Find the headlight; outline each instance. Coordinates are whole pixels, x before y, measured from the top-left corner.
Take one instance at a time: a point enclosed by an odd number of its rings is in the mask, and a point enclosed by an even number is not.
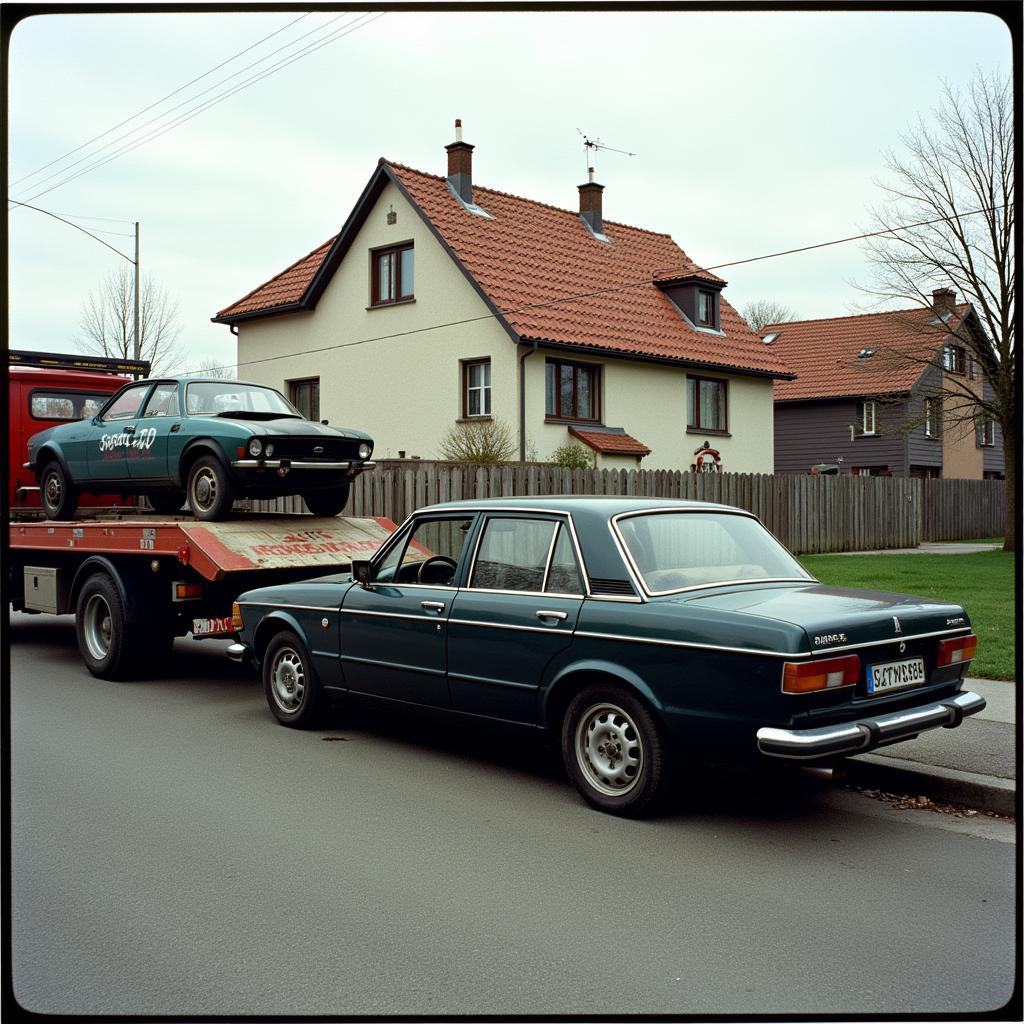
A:
[[[259,457],[263,449],[262,442],[257,437],[250,440],[248,447],[249,454],[253,457]]]
[[[274,444],[268,443],[265,450],[265,454],[268,459],[273,455],[274,449]]]
[[[372,445],[365,443],[360,444],[358,451],[359,458],[365,460],[369,458],[372,453]]]

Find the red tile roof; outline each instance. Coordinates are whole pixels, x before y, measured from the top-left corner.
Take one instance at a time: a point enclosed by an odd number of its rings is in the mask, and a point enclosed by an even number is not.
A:
[[[651,450],[641,442],[624,432],[602,430],[588,430],[582,427],[569,426],[568,430],[570,434],[578,438],[597,452],[604,454],[643,456],[650,454]]]
[[[722,296],[720,309],[723,337],[692,328],[654,282],[697,276],[712,281],[722,280],[698,267],[669,236],[605,220],[604,233],[611,245],[594,239],[575,212],[475,185],[472,199],[491,216],[483,217],[466,210],[451,194],[445,178],[381,160],[381,165],[421,210],[509,326],[521,338],[628,355],[710,365],[771,375],[785,374],[788,369],[773,349],[765,345]],[[216,315],[219,320],[300,303],[330,249],[331,241]]]
[[[916,309],[776,324],[763,328],[763,336],[778,332],[778,336],[769,346],[797,376],[795,380],[777,380],[774,386],[775,401],[906,393],[911,389],[926,368],[924,361],[937,354],[948,333],[956,328],[959,319],[952,320],[948,328],[940,323],[932,309]],[[957,306],[957,317],[963,317],[969,306]],[[873,355],[863,358],[858,355],[862,350],[873,350]]]

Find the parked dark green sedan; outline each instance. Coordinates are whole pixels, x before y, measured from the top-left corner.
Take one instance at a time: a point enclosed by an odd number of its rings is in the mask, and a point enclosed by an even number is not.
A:
[[[584,799],[601,810],[632,816],[648,811],[677,784],[692,755],[749,755],[817,764],[960,722],[986,705],[983,698],[961,687],[976,644],[967,614],[955,605],[894,594],[834,588],[816,583],[754,516],[735,508],[696,502],[586,497],[548,497],[436,505],[416,512],[369,562],[353,562],[353,574],[251,591],[240,598],[235,612],[239,636],[228,655],[259,664],[270,710],[285,726],[311,726],[334,695],[365,697],[547,731],[559,739],[567,772]]]
[[[352,479],[372,465],[373,439],[359,431],[309,421],[275,389],[256,384],[219,379],[173,378],[137,382],[124,386],[94,416],[47,429],[29,439],[29,460],[25,464],[39,480],[43,512],[51,519],[70,519],[76,511],[79,493],[145,494],[157,513],[173,514],[187,501],[197,519],[216,520],[228,514],[236,497],[264,498],[299,493],[315,516],[336,516],[347,503]]]

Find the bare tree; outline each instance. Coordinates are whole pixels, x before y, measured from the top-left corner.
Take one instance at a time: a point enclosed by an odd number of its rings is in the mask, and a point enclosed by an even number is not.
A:
[[[765,327],[776,324],[798,320],[799,315],[787,306],[772,299],[758,299],[747,304],[741,311],[743,318],[756,333],[760,334]]]
[[[884,193],[883,202],[870,210],[875,230],[887,232],[865,243],[874,278],[864,289],[883,305],[904,304],[932,308],[934,290],[950,286],[972,306],[974,316],[962,320],[962,307],[944,321],[937,317],[913,318],[934,344],[923,343],[916,357],[924,364],[942,359],[942,342],[953,331],[980,371],[980,382],[972,381],[970,374],[944,373],[936,377],[946,425],[964,430],[978,422],[994,421],[1000,428],[1004,446],[1007,522],[1004,550],[1015,550],[1016,450],[1017,409],[1015,344],[1016,320],[1013,94],[1010,79],[978,72],[963,96],[946,85],[931,119],[922,118],[900,137],[901,149],[885,154],[891,180],[877,183]]]
[[[502,420],[481,419],[458,423],[452,426],[441,440],[439,447],[440,458],[444,460],[490,464],[510,461],[516,457],[517,446],[510,427]]]
[[[134,275],[128,267],[123,267],[106,277],[95,291],[91,291],[82,312],[80,324],[81,335],[76,342],[81,351],[109,357],[131,359],[134,353]],[[181,330],[178,304],[163,287],[156,284],[149,275],[141,282],[140,299],[140,357],[151,362],[153,376],[174,372],[180,366],[182,357],[178,341]]]
[[[184,375],[192,377],[202,377],[222,379],[237,379],[237,367],[228,364],[226,360],[219,360],[211,357],[207,357],[201,361],[194,367],[184,371]]]

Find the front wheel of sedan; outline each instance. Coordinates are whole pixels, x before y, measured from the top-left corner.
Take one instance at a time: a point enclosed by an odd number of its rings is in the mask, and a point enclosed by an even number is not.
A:
[[[599,810],[616,815],[635,817],[651,812],[665,795],[669,773],[668,750],[662,727],[647,705],[624,688],[609,684],[588,687],[577,694],[568,707],[562,726],[562,750],[565,767],[572,783],[589,804]]]
[[[187,491],[189,504],[196,519],[204,521],[214,521],[224,518],[231,510],[233,503],[233,490],[225,469],[216,457],[209,455],[198,458],[189,471]]]
[[[333,517],[338,515],[345,507],[348,501],[350,490],[350,485],[346,484],[333,489],[315,492],[309,492],[302,495],[304,501],[311,514],[320,517]]]
[[[78,506],[78,495],[76,491],[60,463],[53,459],[45,466],[40,477],[40,490],[41,502],[46,518],[53,520],[65,520],[73,518]]]
[[[262,664],[262,676],[265,694],[270,709],[281,724],[296,728],[309,728],[315,725],[321,717],[326,702],[323,690],[304,644],[294,632],[286,630],[276,634],[269,643]]]

